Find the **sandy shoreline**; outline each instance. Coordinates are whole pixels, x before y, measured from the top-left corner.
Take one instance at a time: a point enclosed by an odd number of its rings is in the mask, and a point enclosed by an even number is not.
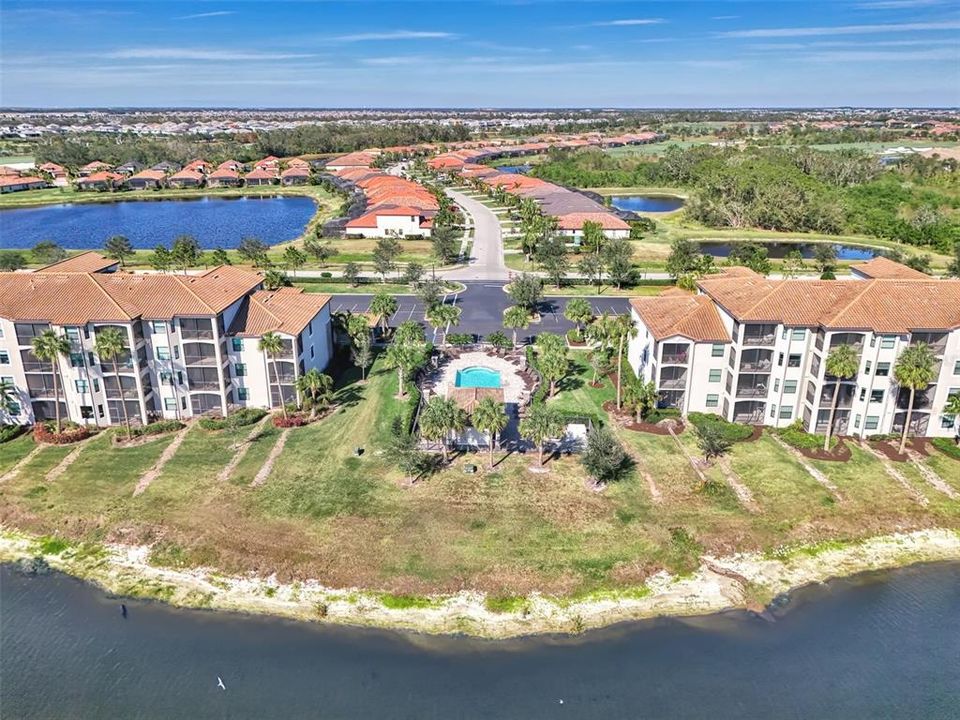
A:
[[[0,562],[11,562],[43,555],[51,567],[96,584],[112,594],[163,600],[175,606],[247,612],[315,622],[405,630],[431,634],[462,634],[479,637],[504,638],[547,633],[576,633],[625,621],[662,616],[687,616],[708,614],[736,608],[759,608],[775,596],[803,586],[871,570],[889,569],[920,562],[960,560],[960,531],[935,529],[875,537],[854,543],[834,543],[786,548],[771,554],[746,553],[722,557],[703,557],[699,570],[682,578],[662,572],[652,576],[644,586],[595,594],[574,600],[532,594],[502,613],[487,609],[484,593],[470,591],[414,599],[403,608],[389,596],[360,589],[330,589],[315,581],[281,584],[271,577],[227,576],[210,569],[176,570],[149,565],[149,546],[107,545],[93,550],[79,546],[44,555],[39,538],[7,528],[0,528]]]

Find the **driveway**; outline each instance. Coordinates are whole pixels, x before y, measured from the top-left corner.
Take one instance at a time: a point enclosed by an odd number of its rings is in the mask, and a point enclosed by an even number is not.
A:
[[[500,223],[496,215],[485,205],[457,191],[446,188],[445,192],[472,217],[474,229],[473,247],[467,267],[446,272],[442,274],[446,279],[466,280],[507,280],[510,273],[503,260],[503,247]]]

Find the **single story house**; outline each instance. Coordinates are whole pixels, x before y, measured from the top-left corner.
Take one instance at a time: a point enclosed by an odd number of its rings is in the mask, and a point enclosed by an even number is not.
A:
[[[274,184],[277,180],[277,175],[275,170],[269,170],[261,167],[257,167],[246,175],[244,179],[247,186],[268,185]]]
[[[241,184],[241,180],[239,172],[229,167],[220,166],[219,168],[207,176],[207,186],[211,188],[220,187],[237,187]]]
[[[293,185],[300,185],[307,184],[310,178],[310,171],[308,167],[294,166],[288,168],[281,173],[280,178],[281,184],[286,186]]]
[[[7,193],[27,190],[40,189],[47,187],[47,181],[42,178],[34,176],[21,177],[15,176],[5,176],[0,179],[0,193]]]
[[[192,169],[185,168],[172,176],[168,180],[169,187],[178,188],[198,188],[202,186],[205,180],[203,173]]]
[[[39,166],[38,170],[42,175],[50,178],[52,185],[59,187],[64,187],[69,185],[69,175],[67,170],[62,166],[52,162],[48,162]]]
[[[143,170],[133,175],[127,179],[127,186],[133,189],[143,190],[146,189],[157,189],[163,186],[165,181],[166,175],[162,171],[149,169],[151,170]]]
[[[87,177],[96,173],[109,170],[110,166],[106,163],[101,161],[92,161],[79,169],[78,174],[81,177]]]
[[[78,190],[85,191],[95,191],[112,190],[121,184],[124,180],[123,176],[107,171],[100,171],[86,176],[82,176],[76,180],[76,186]]]
[[[145,168],[144,164],[134,160],[130,160],[114,168],[115,173],[127,176],[132,176],[139,172]]]

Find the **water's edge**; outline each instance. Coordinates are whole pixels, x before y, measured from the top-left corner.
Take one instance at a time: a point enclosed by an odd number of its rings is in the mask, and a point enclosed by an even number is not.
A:
[[[419,598],[408,607],[399,607],[382,593],[361,589],[330,589],[313,580],[282,584],[274,577],[226,576],[211,568],[176,570],[149,565],[149,546],[110,545],[94,548],[77,544],[55,553],[43,554],[41,538],[7,528],[0,528],[0,562],[15,562],[42,556],[52,568],[94,584],[112,595],[159,600],[180,607],[240,612],[340,625],[400,630],[439,635],[454,634],[490,638],[510,638],[543,634],[572,634],[629,621],[668,616],[699,616],[739,609],[761,611],[774,598],[826,580],[923,563],[960,560],[960,530],[933,529],[875,537],[848,543],[831,542],[818,546],[800,546],[781,549],[774,556],[746,553],[718,558],[705,557],[699,570],[683,577],[660,572],[641,587],[602,592],[576,599],[548,597],[535,593],[517,600],[513,608],[499,613],[486,608],[484,593],[470,591]]]

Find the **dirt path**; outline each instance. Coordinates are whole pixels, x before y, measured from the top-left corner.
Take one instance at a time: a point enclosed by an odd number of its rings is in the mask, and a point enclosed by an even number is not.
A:
[[[264,463],[251,483],[251,487],[262,485],[268,478],[273,468],[275,462],[283,450],[290,432],[292,428],[287,428],[282,431],[270,453]]]
[[[674,431],[673,427],[669,427],[668,429],[671,436],[675,442],[678,448],[686,458],[689,464],[699,478],[701,482],[705,483],[707,482],[707,478],[700,468],[696,460],[688,451]]]
[[[14,479],[19,473],[44,447],[43,445],[37,444],[38,445],[19,461],[11,468],[4,475],[0,476],[0,483]]]
[[[795,448],[786,443],[775,434],[771,434],[771,437],[783,448],[792,455],[814,480],[824,487],[839,502],[843,502],[843,498],[838,488],[821,472],[816,468],[809,464],[804,456]]]
[[[262,420],[255,424],[253,428],[244,440],[236,446],[236,451],[226,466],[219,473],[217,479],[221,482],[226,482],[236,467],[241,462],[256,439],[263,431],[266,424],[271,421],[271,417],[268,413]]]
[[[730,459],[727,457],[721,457],[718,464],[725,477],[727,483],[734,492],[742,506],[749,512],[754,513],[760,512],[760,508],[749,487],[743,484],[737,473],[732,468]]]
[[[646,485],[652,501],[656,505],[661,505],[663,501],[662,493],[651,475],[647,470],[642,458],[638,451],[629,444],[629,442],[624,442],[623,445],[627,453],[635,463],[637,470],[643,478]]]
[[[78,443],[76,447],[55,467],[48,472],[46,476],[47,482],[52,482],[61,476],[73,463],[79,456],[88,443],[99,436],[94,435]]]
[[[933,487],[951,499],[955,500],[960,498],[960,495],[949,485],[930,467],[924,463],[922,458],[919,454],[912,450],[906,450],[911,463],[916,467],[925,481]]]
[[[913,497],[921,506],[925,507],[929,505],[929,500],[922,492],[912,485],[900,471],[896,469],[885,455],[869,445],[866,441],[860,440],[859,444],[862,449],[877,458],[882,464],[887,475],[903,487],[905,491]]]
[[[145,491],[154,480],[158,477],[169,460],[173,458],[192,426],[188,424],[185,428],[179,431],[173,440],[164,450],[157,462],[140,477],[134,491],[133,495],[136,496]]]

